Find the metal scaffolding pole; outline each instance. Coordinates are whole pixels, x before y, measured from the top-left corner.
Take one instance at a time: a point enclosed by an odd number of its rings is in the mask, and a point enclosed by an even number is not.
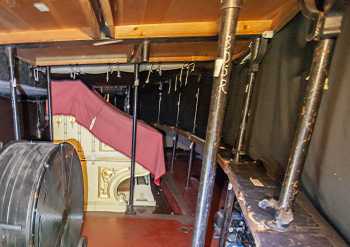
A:
[[[134,87],[133,109],[132,128],[132,144],[131,153],[130,182],[130,189],[128,205],[127,210],[127,214],[135,214],[134,205],[134,198],[135,176],[136,155],[136,151],[137,123],[137,115],[138,97],[139,75],[139,64],[135,64],[134,67],[135,74]]]
[[[318,43],[315,49],[311,69],[310,77],[300,115],[294,139],[282,188],[279,199],[279,204],[276,219],[277,223],[282,226],[287,225],[293,220],[291,209],[297,193],[299,186],[298,186],[305,161],[308,149],[310,143],[322,97],[324,84],[327,74],[327,70],[330,60],[334,44],[334,39],[324,39]]]
[[[303,103],[301,108],[293,142],[283,183],[278,201],[271,199],[266,199],[260,202],[259,206],[263,208],[270,207],[276,210],[275,220],[268,223],[270,227],[276,230],[284,230],[294,219],[292,208],[296,197],[299,191],[299,185],[301,176],[314,129],[323,94],[324,86],[327,77],[328,69],[332,55],[336,37],[341,31],[342,13],[336,11],[332,13],[324,12],[318,9],[320,7],[312,0],[308,0],[308,2],[300,1],[303,10],[307,17],[311,17],[316,20],[316,25],[313,33],[308,36],[308,42],[312,40],[317,42],[314,52],[310,71],[308,84],[306,90]],[[331,11],[331,6],[326,7],[327,11]]]
[[[226,197],[224,209],[224,220],[220,235],[219,246],[220,247],[225,247],[226,242],[227,238],[227,234],[229,229],[232,217],[233,210],[234,204],[236,198],[235,194],[233,190],[233,187],[231,183],[229,183],[227,188],[227,192]]]
[[[213,190],[215,179],[216,163],[216,159],[218,148],[220,141],[224,115],[227,98],[227,90],[229,85],[232,66],[232,55],[234,44],[238,17],[241,4],[241,0],[221,0],[221,22],[219,36],[218,53],[218,57],[215,63],[214,79],[209,112],[206,141],[204,148],[203,162],[197,204],[196,217],[193,237],[192,242],[192,247],[203,247],[205,243],[209,214],[213,195]]]
[[[191,173],[192,171],[193,160],[195,156],[195,151],[196,143],[193,141],[191,141],[190,147],[190,151],[188,163],[187,177],[186,180],[185,189],[188,189],[190,186]],[[194,135],[196,134],[197,120],[198,110],[199,102],[199,98],[200,88],[198,87],[196,94],[195,110],[193,122],[192,134]]]
[[[243,108],[242,115],[239,132],[238,134],[238,138],[234,152],[235,156],[235,163],[240,163],[241,159],[241,155],[246,155],[246,144],[245,146],[246,134],[247,128],[250,111],[253,92],[255,84],[256,75],[259,70],[259,66],[266,52],[267,44],[267,39],[259,37],[255,39],[255,40],[251,45],[250,50],[251,48],[250,56],[251,56],[250,60],[249,69],[249,80],[247,86],[245,95]]]
[[[7,53],[9,63],[10,73],[10,82],[11,102],[12,112],[14,128],[14,132],[15,140],[17,140],[17,141],[21,139],[21,129],[20,125],[19,116],[17,105],[17,83],[16,81],[14,67],[15,67],[14,60],[14,49],[11,45],[5,48]]]
[[[177,130],[174,130],[173,137],[173,143],[172,152],[170,168],[170,172],[173,173],[174,171],[174,165],[176,157],[176,152],[178,141],[178,135],[176,131]],[[183,93],[179,92],[177,104],[177,109],[176,118],[175,127],[177,128],[179,124],[180,110],[182,94]]]
[[[134,65],[134,72],[135,76],[134,81],[133,116],[132,121],[132,139],[131,156],[130,179],[130,186],[129,199],[126,214],[136,214],[134,207],[135,178],[136,155],[137,141],[137,124],[138,102],[138,89],[140,82],[139,76],[140,68],[140,63],[144,62],[148,62],[150,53],[150,43],[148,40],[144,40],[142,44],[137,47],[133,58],[132,58]]]
[[[46,69],[47,83],[48,101],[48,111],[49,129],[49,135],[50,141],[53,141],[54,137],[53,132],[53,120],[52,103],[52,94],[51,73],[50,68],[48,65]]]

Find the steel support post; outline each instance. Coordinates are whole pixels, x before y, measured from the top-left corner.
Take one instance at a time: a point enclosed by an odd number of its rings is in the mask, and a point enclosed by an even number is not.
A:
[[[46,69],[47,83],[48,101],[48,111],[49,129],[49,135],[50,141],[52,141],[54,140],[53,129],[53,120],[52,103],[52,88],[50,68],[48,65]]]
[[[174,172],[174,164],[176,157],[176,152],[178,141],[178,135],[175,129],[173,135],[173,140],[172,155],[171,160],[170,171],[171,173]],[[180,92],[178,96],[177,107],[177,111],[175,127],[177,128],[179,124],[179,120],[180,112],[181,101],[182,93]]]
[[[215,63],[214,79],[213,84],[206,136],[206,142],[204,147],[203,162],[198,196],[194,232],[192,242],[192,247],[203,247],[205,243],[208,221],[213,193],[215,179],[216,165],[216,158],[221,136],[223,121],[227,98],[227,90],[229,85],[232,66],[232,55],[236,33],[237,22],[242,0],[221,0],[221,22],[219,35],[218,52],[218,57]]]
[[[21,139],[21,129],[20,125],[19,114],[17,104],[17,84],[15,76],[15,72],[14,67],[15,67],[14,60],[14,49],[11,45],[5,48],[7,53],[9,63],[10,75],[10,83],[11,103],[13,120],[15,141],[16,139],[17,141]]]
[[[190,187],[190,183],[192,168],[193,160],[195,157],[195,147],[196,145],[194,141],[192,141],[190,145],[190,151],[188,163],[188,168],[186,182],[185,189],[187,189]],[[195,112],[194,115],[193,123],[192,134],[196,135],[197,119],[199,102],[199,98],[200,88],[198,87],[196,94]]]
[[[297,126],[293,143],[283,184],[279,199],[279,203],[277,211],[276,220],[277,226],[287,226],[293,219],[292,206],[298,191],[301,173],[302,172],[315,124],[322,97],[323,89],[327,74],[327,70],[330,62],[331,54],[333,50],[334,39],[328,39],[320,40],[315,49],[311,68],[310,77],[307,87]]]
[[[139,75],[139,64],[135,64],[134,67],[135,74],[134,89],[133,108],[132,129],[132,142],[131,153],[130,182],[130,189],[128,205],[127,210],[127,214],[135,214],[134,205],[134,198],[135,180],[135,176],[136,154],[136,145],[137,139],[136,141],[137,133],[137,123],[138,97]]]
[[[249,80],[246,89],[243,108],[242,115],[238,137],[236,144],[235,150],[233,150],[235,157],[235,163],[240,163],[241,159],[241,155],[246,154],[246,144],[245,146],[247,128],[253,92],[255,84],[256,75],[259,69],[259,66],[265,54],[267,46],[267,40],[259,37],[255,39],[255,40],[251,45],[251,50],[250,55],[251,55],[249,67]]]
[[[234,206],[235,198],[236,200],[235,194],[233,190],[233,187],[231,183],[228,184],[228,185],[225,203],[224,210],[224,220],[223,225],[221,231],[219,243],[219,247],[225,247],[225,245],[227,238],[227,233],[228,233],[232,217],[233,210]]]
[[[259,204],[260,207],[265,208],[269,207],[274,208],[276,212],[274,221],[267,223],[272,229],[284,231],[294,219],[292,208],[296,197],[299,191],[299,185],[301,176],[314,129],[322,97],[325,82],[327,78],[327,72],[331,59],[336,37],[341,31],[341,27],[343,14],[337,10],[333,12],[331,4],[321,10],[316,1],[310,0],[304,1],[300,1],[304,15],[309,18],[316,20],[314,31],[307,38],[308,42],[312,40],[317,42],[314,52],[307,86],[303,104],[301,108],[293,142],[290,153],[287,167],[278,202],[273,199],[264,199]],[[326,13],[321,11],[327,10]],[[333,13],[327,12],[332,11]]]
[[[195,152],[195,142],[192,141],[190,145],[190,150],[188,164],[187,176],[186,180],[185,189],[188,189],[190,186],[191,173],[192,169],[193,160]]]

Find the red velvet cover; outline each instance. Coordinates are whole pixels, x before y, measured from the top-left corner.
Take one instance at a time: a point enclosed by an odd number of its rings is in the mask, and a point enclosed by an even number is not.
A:
[[[80,81],[52,81],[52,106],[54,115],[67,115],[74,116],[79,124],[86,128],[102,142],[112,147],[116,150],[130,157],[131,150],[132,120],[130,116],[116,108],[107,102],[97,93],[91,90]],[[137,138],[136,159],[138,163],[148,170],[154,175],[156,184],[159,185],[160,177],[165,174],[165,167],[163,147],[163,138],[161,133],[141,121],[138,121],[137,132]]]

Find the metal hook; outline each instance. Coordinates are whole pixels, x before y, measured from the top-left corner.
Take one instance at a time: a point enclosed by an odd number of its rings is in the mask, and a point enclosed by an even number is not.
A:
[[[35,82],[38,82],[39,80],[39,70],[36,66],[34,69],[33,67],[33,75]]]
[[[162,71],[160,63],[158,69],[159,76],[162,76]]]
[[[110,65],[108,65],[106,75],[106,83],[110,82],[109,81],[109,76],[110,70],[110,68],[111,70]]]
[[[194,63],[192,63],[192,66],[191,73],[195,71],[196,64]]]
[[[182,86],[182,77],[184,66],[185,68],[185,62],[182,66],[180,73],[180,77],[179,80]]]
[[[120,78],[121,78],[121,74],[120,67],[118,64],[117,71],[117,77]]]
[[[178,81],[178,75],[176,75],[175,78],[175,93],[177,91]]]
[[[168,96],[171,92],[172,82],[172,79],[169,79],[169,83],[168,92]]]
[[[74,80],[75,78],[73,67],[71,65],[71,69],[70,78]]]
[[[153,68],[153,64],[150,64],[147,78],[145,82],[145,84],[148,84],[150,81],[150,76],[152,72]]]
[[[187,69],[185,81],[185,86],[187,86],[190,69],[190,67],[188,64]]]

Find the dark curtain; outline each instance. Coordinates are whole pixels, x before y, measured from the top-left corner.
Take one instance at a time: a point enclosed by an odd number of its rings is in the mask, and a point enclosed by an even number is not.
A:
[[[286,166],[300,108],[304,93],[311,62],[314,44],[304,41],[310,26],[300,14],[295,18],[271,40],[269,49],[263,61],[257,79],[255,88],[248,140],[248,149],[250,156],[258,160],[262,160],[272,176],[281,178]],[[347,155],[350,138],[350,18],[350,8],[348,8],[343,28],[343,32],[338,39],[328,79],[328,90],[325,89],[321,107],[303,175],[303,187],[314,203],[329,220],[342,234],[350,242],[350,215],[348,211],[350,204],[350,197],[347,192],[350,187],[350,159]],[[233,144],[237,132],[240,119],[240,114],[235,107],[241,106],[244,84],[242,80],[246,71],[236,69],[233,76],[223,132],[223,139],[226,143]]]

